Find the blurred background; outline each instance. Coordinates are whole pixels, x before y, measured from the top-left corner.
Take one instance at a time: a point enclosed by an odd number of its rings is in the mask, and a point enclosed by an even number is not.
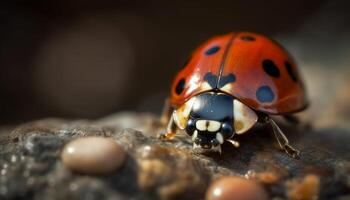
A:
[[[5,1],[0,2],[0,124],[13,124],[46,117],[85,118],[95,119],[122,110],[147,111],[157,113],[161,111],[164,99],[168,95],[170,84],[176,72],[180,69],[192,50],[202,42],[214,35],[235,31],[244,30],[259,32],[273,37],[289,50],[299,64],[308,88],[313,108],[319,112],[313,115],[327,114],[323,118],[331,118],[330,113],[337,115],[345,110],[350,111],[348,104],[350,97],[349,87],[350,83],[348,70],[350,62],[350,3],[346,0],[301,0],[285,1],[275,0],[267,1],[239,0],[191,1],[187,0],[167,1],[156,0],[144,1],[122,0],[63,0],[59,1],[43,0],[30,1],[20,0]],[[339,108],[340,103],[345,106]]]

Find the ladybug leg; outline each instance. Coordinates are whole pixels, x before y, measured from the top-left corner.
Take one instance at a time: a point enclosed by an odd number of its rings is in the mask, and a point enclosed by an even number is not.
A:
[[[298,157],[300,153],[299,151],[289,144],[289,141],[282,131],[278,126],[270,117],[266,116],[265,117],[265,122],[270,124],[273,130],[274,135],[280,147],[290,156],[294,158]]]
[[[163,134],[159,134],[158,137],[160,139],[172,139],[176,134],[176,123],[175,125],[173,114],[172,116],[171,114],[170,119],[167,126],[167,133]]]
[[[162,112],[161,118],[160,120],[163,125],[166,125],[169,121],[171,117],[173,109],[170,105],[170,101],[169,98],[165,98],[167,99],[165,100]]]

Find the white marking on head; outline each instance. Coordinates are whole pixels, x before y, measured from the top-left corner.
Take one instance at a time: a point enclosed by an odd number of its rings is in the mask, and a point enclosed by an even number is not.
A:
[[[206,125],[207,121],[205,120],[198,120],[196,123],[196,128],[201,131],[206,131],[207,129],[207,123]]]
[[[233,106],[234,120],[233,124],[234,124],[235,131],[237,134],[241,134],[247,131],[248,130],[257,122],[258,118],[258,117],[255,112],[250,108],[239,101],[235,99],[233,102]]]
[[[220,128],[221,126],[221,122],[210,120],[198,120],[196,123],[196,128],[201,131],[217,132]]]
[[[216,132],[220,129],[221,125],[221,123],[217,121],[209,121],[208,131],[212,132]]]
[[[221,144],[223,144],[224,143],[224,139],[221,133],[217,133],[216,136],[217,141]]]

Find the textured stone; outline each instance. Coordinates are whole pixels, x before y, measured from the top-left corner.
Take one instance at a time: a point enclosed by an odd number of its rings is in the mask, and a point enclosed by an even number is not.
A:
[[[306,176],[301,180],[291,180],[287,182],[288,194],[289,199],[294,200],[307,200],[318,199],[320,187],[320,181],[318,176],[312,175],[311,174]]]
[[[42,120],[24,124],[13,129],[9,128],[0,129],[0,199],[132,199],[204,199],[207,190],[211,182],[226,176],[240,176],[259,183],[265,190],[271,199],[287,199],[295,191],[308,191],[310,181],[303,182],[304,178],[309,173],[319,178],[319,199],[346,199],[350,194],[350,158],[349,153],[350,130],[344,128],[308,129],[304,126],[291,126],[280,121],[279,123],[292,143],[301,151],[300,159],[294,159],[279,150],[269,128],[258,126],[247,133],[234,138],[241,143],[240,148],[235,148],[229,143],[224,143],[222,154],[216,153],[197,154],[192,151],[191,138],[181,132],[172,140],[166,141],[157,139],[156,135],[164,130],[155,116],[147,114],[127,113],[121,113],[96,121],[78,120],[72,121],[53,119]],[[106,174],[102,176],[82,175],[69,169],[61,162],[60,155],[65,145],[73,140],[88,136],[109,137],[117,141],[127,154],[123,166],[117,170]],[[132,129],[124,129],[134,123],[139,131]],[[298,183],[298,188],[292,187],[294,182]],[[311,192],[306,194],[316,194]]]

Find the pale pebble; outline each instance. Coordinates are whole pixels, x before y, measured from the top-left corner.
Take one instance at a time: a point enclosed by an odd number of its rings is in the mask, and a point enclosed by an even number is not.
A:
[[[206,196],[206,200],[267,200],[268,198],[267,193],[261,185],[253,181],[249,180],[239,177],[231,176],[227,176],[229,177],[224,177],[217,180],[213,182],[207,191]]]
[[[111,172],[122,166],[125,161],[125,152],[122,148],[117,142],[110,138],[98,137],[85,137],[76,139],[68,143],[64,148],[61,154],[61,158],[63,163],[69,168],[74,171],[81,173],[88,174],[103,174]]]

